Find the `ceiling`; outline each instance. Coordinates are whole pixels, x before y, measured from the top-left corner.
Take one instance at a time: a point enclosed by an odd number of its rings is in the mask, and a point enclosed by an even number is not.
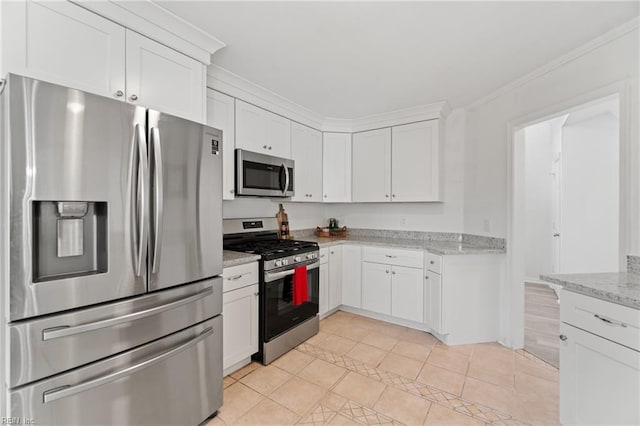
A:
[[[276,2],[155,1],[160,5],[227,44],[213,56],[213,63],[326,117],[351,119],[446,100],[454,107],[462,107],[537,68],[609,30],[639,15],[638,2]]]

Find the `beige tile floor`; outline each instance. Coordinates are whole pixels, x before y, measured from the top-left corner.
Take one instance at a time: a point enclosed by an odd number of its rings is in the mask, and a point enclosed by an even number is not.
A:
[[[340,311],[320,322],[320,333],[266,367],[253,363],[224,378],[224,405],[207,426],[230,424],[246,425],[333,424],[476,425],[530,424],[551,425],[558,424],[558,370],[523,351],[513,351],[494,343],[448,347],[429,334]]]

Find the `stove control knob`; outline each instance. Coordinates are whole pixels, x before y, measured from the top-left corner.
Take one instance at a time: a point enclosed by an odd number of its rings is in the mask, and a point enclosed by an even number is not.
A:
[[[307,261],[308,260],[313,259],[313,257],[314,257],[312,253],[308,254],[306,256]]]
[[[283,261],[281,260],[276,260],[275,262],[275,266],[278,267],[282,266],[283,265]]]
[[[289,264],[289,260],[287,259],[283,259],[282,262],[283,265],[287,265]]]
[[[299,256],[295,256],[294,259],[295,262],[299,262],[301,261],[301,257]]]

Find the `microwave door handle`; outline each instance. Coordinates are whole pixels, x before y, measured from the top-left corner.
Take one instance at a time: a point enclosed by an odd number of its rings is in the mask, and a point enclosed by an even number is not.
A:
[[[163,207],[164,201],[163,178],[163,170],[162,153],[159,129],[154,127],[150,133],[154,166],[154,192],[153,196],[154,204],[154,215],[153,219],[154,233],[154,237],[152,257],[152,273],[158,273],[159,261],[161,254],[161,243],[163,235]]]
[[[288,190],[290,178],[288,169],[284,162],[282,162],[281,166],[284,170],[285,176],[285,184],[282,192],[284,196],[285,195],[286,195],[287,190]]]

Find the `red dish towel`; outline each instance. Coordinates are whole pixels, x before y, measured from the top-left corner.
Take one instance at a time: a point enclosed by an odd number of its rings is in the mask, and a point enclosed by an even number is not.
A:
[[[308,290],[307,273],[307,269],[306,265],[304,266],[296,267],[294,271],[293,281],[292,302],[293,305],[296,306],[308,301]]]

